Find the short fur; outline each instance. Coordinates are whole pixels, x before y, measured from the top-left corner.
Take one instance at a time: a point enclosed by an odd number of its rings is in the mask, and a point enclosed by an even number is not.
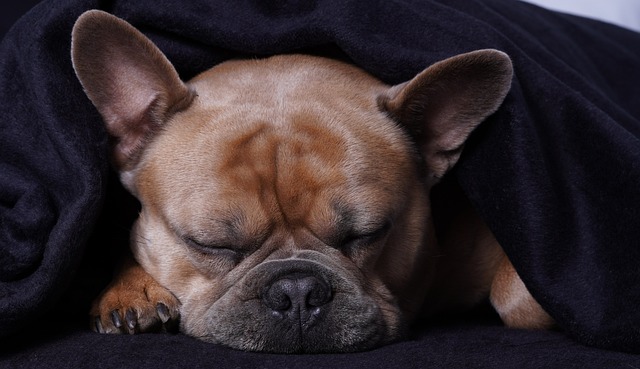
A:
[[[468,134],[499,107],[510,88],[513,67],[507,55],[493,49],[459,55],[434,64],[407,83],[389,87],[352,65],[319,57],[292,55],[222,63],[184,84],[171,64],[145,36],[122,20],[98,10],[83,14],[74,27],[72,55],[76,72],[88,96],[103,117],[113,143],[113,158],[124,185],[141,201],[142,210],[132,232],[131,248],[135,261],[128,260],[111,285],[97,299],[91,312],[97,331],[111,333],[137,332],[159,329],[179,320],[181,331],[204,340],[246,350],[280,352],[362,351],[400,338],[420,311],[436,312],[455,307],[468,307],[489,296],[506,324],[516,327],[548,327],[553,321],[533,299],[486,226],[472,212],[452,224],[451,236],[438,245],[434,234],[429,201],[430,188],[457,162]]]

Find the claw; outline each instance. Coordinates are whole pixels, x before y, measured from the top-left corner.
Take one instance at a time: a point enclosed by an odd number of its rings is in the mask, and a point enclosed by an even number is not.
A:
[[[132,334],[135,330],[135,329],[138,324],[137,316],[136,312],[132,309],[128,309],[125,315],[125,319],[128,327],[131,330]]]
[[[95,330],[99,333],[104,333],[104,330],[99,317],[95,317],[94,320],[94,324]]]
[[[163,324],[167,323],[171,318],[170,313],[168,307],[164,304],[160,302],[156,306],[157,313]]]
[[[113,322],[113,323],[117,328],[121,328],[122,327],[122,323],[120,315],[118,310],[115,310],[111,312],[111,318]]]

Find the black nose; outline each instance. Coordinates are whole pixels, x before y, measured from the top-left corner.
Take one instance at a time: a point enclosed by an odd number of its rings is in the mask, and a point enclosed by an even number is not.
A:
[[[263,297],[264,303],[276,316],[307,323],[314,319],[318,318],[323,311],[323,307],[331,301],[332,297],[332,291],[329,283],[320,278],[312,275],[298,274],[291,274],[278,279],[266,288]]]

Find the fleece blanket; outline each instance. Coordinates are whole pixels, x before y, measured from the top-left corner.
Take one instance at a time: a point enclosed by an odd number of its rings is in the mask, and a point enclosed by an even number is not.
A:
[[[533,295],[556,320],[561,332],[581,344],[612,350],[640,353],[640,136],[640,34],[598,22],[554,13],[514,0],[135,0],[47,0],[35,7],[12,28],[0,45],[0,336],[8,341],[26,327],[37,327],[45,315],[56,311],[73,312],[74,292],[95,293],[95,287],[84,276],[98,271],[86,265],[106,265],[126,238],[113,235],[126,229],[126,221],[110,212],[122,195],[117,185],[110,184],[105,130],[74,75],[69,55],[71,29],[76,18],[85,10],[99,8],[124,18],[147,34],[166,54],[185,80],[225,59],[298,52],[340,55],[390,84],[403,82],[437,60],[476,49],[495,48],[510,54],[516,71],[512,88],[502,108],[475,132],[450,180],[457,183],[494,232]]]

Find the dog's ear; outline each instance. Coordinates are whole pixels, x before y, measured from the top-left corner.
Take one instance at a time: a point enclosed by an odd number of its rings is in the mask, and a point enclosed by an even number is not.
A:
[[[408,82],[392,87],[379,100],[381,107],[406,129],[417,143],[433,176],[437,179],[443,176],[458,160],[465,141],[474,128],[499,108],[510,88],[513,71],[510,59],[505,53],[495,50],[481,50],[455,56],[432,65]]]
[[[113,159],[117,167],[122,171],[130,169],[134,166],[146,141],[158,130],[171,114],[186,108],[193,99],[194,94],[180,79],[174,67],[162,53],[150,40],[128,23],[108,13],[96,10],[92,10],[82,14],[74,26],[72,34],[72,60],[75,71],[87,95],[100,113],[105,122],[107,130],[113,141]]]

